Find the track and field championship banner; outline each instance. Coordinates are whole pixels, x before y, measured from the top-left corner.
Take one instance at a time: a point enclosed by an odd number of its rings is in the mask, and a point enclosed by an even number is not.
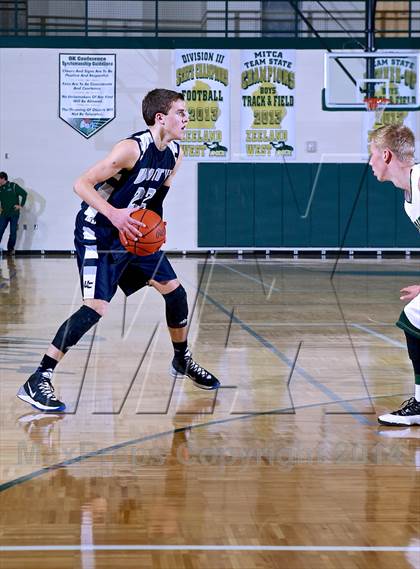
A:
[[[284,157],[295,158],[295,51],[291,50],[241,50],[241,158],[250,160],[261,159],[280,159]]]
[[[175,78],[176,90],[182,92],[185,98],[190,118],[186,131],[186,135],[181,144],[186,159],[201,160],[225,160],[229,158],[230,150],[230,87],[229,83],[230,67],[230,55],[228,50],[208,50],[186,49],[184,50],[175,50]]]
[[[59,79],[59,117],[83,136],[88,139],[115,118],[115,92],[116,56],[99,54],[67,54],[59,54],[59,66],[60,70]]]
[[[401,59],[397,56],[375,57],[375,79],[388,81],[388,91],[383,83],[375,84],[375,97],[388,97],[391,104],[401,104],[418,105],[417,68],[416,59],[405,56],[403,51]],[[417,130],[416,111],[410,111],[403,109],[387,110],[386,106],[381,110],[364,112],[362,130],[362,154],[369,153],[369,145],[371,133],[378,128],[387,125],[404,125],[409,127],[417,138]]]

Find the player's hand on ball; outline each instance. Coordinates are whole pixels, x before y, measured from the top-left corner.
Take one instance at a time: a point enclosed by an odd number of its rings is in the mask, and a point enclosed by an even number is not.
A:
[[[128,237],[136,242],[142,235],[140,228],[145,226],[145,224],[131,217],[132,213],[139,210],[141,208],[137,207],[135,208],[127,208],[119,209],[115,208],[111,215],[109,219],[114,226],[120,231],[120,235]]]
[[[403,294],[400,296],[400,300],[409,301],[410,301],[416,297],[420,294],[420,285],[411,285],[409,286],[404,288],[399,291]]]
[[[166,222],[163,221],[159,214],[152,210],[144,209],[140,209],[131,214],[133,218],[142,223],[143,227],[141,237],[134,239],[131,238],[120,231],[120,240],[126,250],[134,255],[143,256],[151,255],[159,251],[162,246],[166,241]]]

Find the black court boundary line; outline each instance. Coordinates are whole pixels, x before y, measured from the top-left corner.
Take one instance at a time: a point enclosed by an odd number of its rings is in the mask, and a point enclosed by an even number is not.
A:
[[[130,446],[158,438],[185,431],[188,429],[198,428],[212,425],[221,424],[244,419],[251,417],[278,414],[283,414],[290,413],[290,408],[263,412],[251,413],[237,417],[214,421],[191,426],[192,425],[140,438],[127,441],[88,453],[41,469],[0,485],[0,493],[10,488],[43,475],[52,471],[78,463],[93,457],[99,456]],[[354,401],[366,400],[366,397],[362,398],[345,400],[341,399],[334,399],[328,402],[312,404],[300,407],[293,407],[292,411],[301,408],[310,408],[337,403],[342,405]],[[222,305],[203,292],[198,287],[197,298],[200,293],[219,309],[224,313],[226,309]],[[240,320],[239,318],[234,318],[248,331],[252,331],[251,335],[260,341],[263,338]],[[401,394],[373,397],[373,399],[381,397],[393,397]],[[374,426],[371,422],[368,426]],[[404,397],[408,394],[402,394]],[[263,341],[263,345],[266,347]]]
[[[339,404],[345,401],[340,399],[338,400],[304,405],[291,408],[289,407],[253,413],[249,413],[245,415],[216,420],[178,428],[147,436],[129,440],[96,450],[43,468],[0,485],[0,493],[19,485],[59,469],[77,464],[89,459],[108,454],[118,450],[167,436],[210,426],[225,424],[257,417],[289,414],[293,410],[322,407],[326,405]],[[372,397],[373,399],[377,399],[395,397],[408,397],[407,393],[399,394],[383,395]],[[370,398],[364,397],[345,400],[346,402],[363,401]],[[378,424],[374,426],[380,428]]]
[[[290,408],[289,407],[282,410],[277,410],[266,412],[252,413],[233,418],[207,423],[200,424],[194,427],[191,426],[179,429],[167,431],[159,434],[151,435],[145,438],[136,439],[94,451],[67,461],[46,467],[16,480],[0,485],[0,493],[10,487],[26,481],[54,470],[74,464],[95,456],[99,456],[117,450],[126,446],[134,445],[168,435],[173,433],[182,432],[188,428],[195,428],[212,424],[219,424],[244,418],[270,414],[283,414],[296,412],[296,407]],[[317,388],[325,395],[330,398],[330,403],[337,403],[346,409],[348,414],[356,418],[360,425],[373,426],[373,423],[358,415],[362,415],[347,407],[351,400],[337,399],[337,395],[332,391],[314,378],[300,367],[297,371],[307,382],[313,385]],[[277,356],[284,363],[290,367],[289,359],[279,350],[239,318],[232,315],[230,317],[255,339]],[[199,287],[196,298],[200,294],[223,313],[229,315],[228,310]],[[312,404],[308,407],[318,406],[323,404]]]
[[[371,271],[365,270],[357,270],[341,269],[337,269],[334,275],[355,276],[361,276],[384,277],[395,277],[393,276],[402,277],[420,277],[420,271],[394,271],[386,270],[382,271],[376,270]],[[302,270],[309,272],[325,274],[330,274],[330,271],[327,269],[314,269],[307,267],[302,267]]]
[[[260,343],[263,347],[267,349],[277,357],[291,369],[292,364],[292,360],[288,357],[279,349],[243,321],[236,316],[231,316],[228,310],[220,303],[214,299],[208,294],[199,289],[199,293],[219,310],[227,316],[232,318],[244,330]],[[316,388],[333,401],[337,401],[338,395],[331,389],[316,379],[303,368],[295,365],[296,373],[302,377],[305,381]],[[341,406],[361,424],[372,425],[372,423],[363,416],[363,413],[356,412],[346,400],[341,399]],[[185,277],[184,281],[189,282]]]

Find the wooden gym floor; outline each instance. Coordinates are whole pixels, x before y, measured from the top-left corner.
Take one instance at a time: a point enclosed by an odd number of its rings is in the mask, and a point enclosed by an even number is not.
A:
[[[310,569],[420,569],[419,511],[420,428],[388,428],[377,425],[376,414],[395,409],[413,393],[413,379],[402,333],[393,325],[402,307],[398,292],[401,287],[419,282],[418,260],[342,260],[331,280],[332,260],[272,259],[174,258],[173,264],[188,293],[192,317],[190,341],[195,358],[221,378],[223,388],[216,394],[197,389],[186,380],[171,381],[167,370],[173,353],[165,327],[164,302],[156,292],[147,288],[127,300],[118,292],[105,319],[61,362],[54,379],[58,395],[68,404],[68,413],[43,415],[17,399],[14,394],[35,367],[59,324],[80,304],[75,259],[21,258],[0,260],[1,458],[1,569],[102,569],[125,568],[194,569],[267,568]]]

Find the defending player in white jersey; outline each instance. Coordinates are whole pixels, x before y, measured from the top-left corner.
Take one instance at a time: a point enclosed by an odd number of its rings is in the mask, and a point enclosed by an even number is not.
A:
[[[405,192],[405,212],[420,232],[420,164],[415,164],[414,158],[415,142],[413,133],[408,127],[397,125],[390,125],[379,128],[372,133],[370,148],[371,152],[370,165],[376,178],[380,181],[389,181]],[[382,425],[401,426],[420,425],[420,284],[414,284],[401,289],[401,300],[409,301],[400,315],[397,325],[405,332],[408,354],[413,364],[415,383],[414,396],[404,403],[399,410],[379,416],[378,420]]]

